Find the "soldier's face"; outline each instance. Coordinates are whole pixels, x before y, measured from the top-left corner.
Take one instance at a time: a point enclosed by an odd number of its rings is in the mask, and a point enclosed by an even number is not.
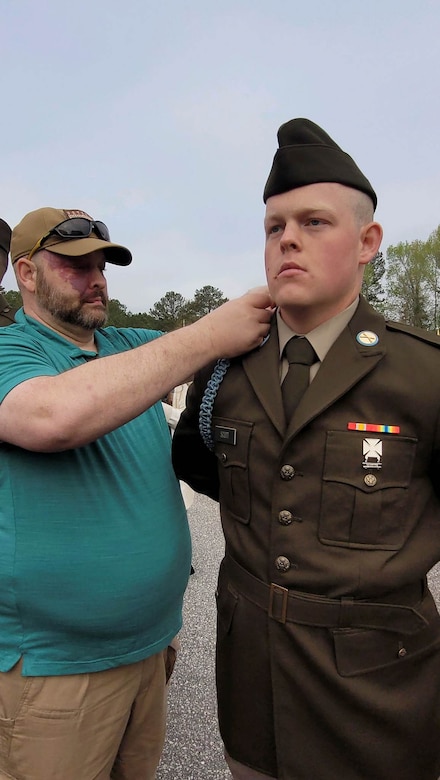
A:
[[[316,183],[268,198],[265,221],[265,262],[267,279],[270,292],[286,323],[296,330],[302,325],[300,332],[307,332],[348,306],[358,295],[362,281],[363,267],[370,258],[363,257],[363,230],[357,218],[353,204],[353,190],[337,183]]]

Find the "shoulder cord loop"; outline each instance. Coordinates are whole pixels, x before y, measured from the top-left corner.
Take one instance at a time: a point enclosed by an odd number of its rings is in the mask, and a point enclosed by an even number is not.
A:
[[[229,367],[230,363],[229,359],[223,358],[218,360],[205,389],[200,406],[199,417],[199,429],[201,437],[205,445],[210,451],[214,451],[214,442],[212,432],[212,418],[214,402],[220,386]]]

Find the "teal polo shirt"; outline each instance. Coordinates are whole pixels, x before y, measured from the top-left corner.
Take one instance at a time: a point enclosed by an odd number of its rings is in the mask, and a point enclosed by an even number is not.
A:
[[[129,423],[85,446],[57,453],[38,453],[0,442],[0,671],[8,671],[22,655],[24,675],[52,675],[91,672],[136,662],[165,648],[181,627],[182,602],[191,563],[190,535],[181,493],[171,465],[169,431],[159,402]],[[35,376],[53,376],[86,362],[131,349],[161,336],[160,332],[137,329],[104,328],[96,331],[97,354],[82,350],[19,310],[15,324],[0,330],[0,401],[18,384]]]

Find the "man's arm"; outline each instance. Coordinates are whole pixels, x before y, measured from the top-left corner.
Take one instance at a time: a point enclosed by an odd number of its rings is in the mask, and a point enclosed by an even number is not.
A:
[[[267,333],[272,310],[269,294],[258,290],[228,302],[195,323],[161,337],[134,349],[87,363],[56,376],[39,376],[23,382],[11,390],[0,405],[0,439],[30,450],[53,452],[82,446],[119,427],[140,414],[163,397],[173,388],[210,361],[219,357],[232,357],[256,347]]]

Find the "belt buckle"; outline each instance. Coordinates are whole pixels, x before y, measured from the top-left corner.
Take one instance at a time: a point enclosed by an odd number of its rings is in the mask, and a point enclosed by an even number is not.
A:
[[[272,582],[270,586],[269,606],[268,613],[269,617],[283,624],[286,622],[287,615],[288,593],[289,593],[288,589]],[[280,595],[282,596],[281,608],[278,617],[274,613],[274,606],[276,597]]]

